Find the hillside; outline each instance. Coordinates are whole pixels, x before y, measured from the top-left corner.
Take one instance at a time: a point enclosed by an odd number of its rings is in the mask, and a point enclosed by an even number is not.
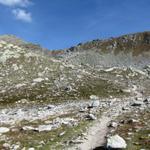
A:
[[[127,106],[127,112],[130,113],[135,110],[139,116],[144,112],[139,112],[139,110],[146,110],[150,107],[145,104],[141,104],[142,109],[133,109],[130,103],[137,99],[145,99],[150,96],[150,32],[139,33],[131,34],[105,40],[95,40],[85,43],[81,43],[74,47],[68,49],[55,51],[49,51],[43,48],[39,45],[26,42],[12,35],[6,35],[0,36],[0,121],[0,134],[3,133],[3,129],[9,128],[8,133],[4,134],[5,138],[0,138],[0,149],[9,144],[9,149],[14,149],[13,145],[19,145],[19,149],[33,147],[38,148],[40,142],[44,149],[56,149],[56,147],[62,149],[67,146],[74,146],[74,143],[69,143],[70,140],[74,141],[80,132],[84,132],[89,125],[91,120],[101,117],[107,118],[106,123],[101,120],[103,126],[104,126],[117,116],[124,114],[123,108]],[[90,136],[88,140],[91,141],[94,137]],[[99,145],[101,143],[95,143],[94,147]],[[108,114],[112,117],[107,116]],[[102,140],[104,140],[104,135]]]

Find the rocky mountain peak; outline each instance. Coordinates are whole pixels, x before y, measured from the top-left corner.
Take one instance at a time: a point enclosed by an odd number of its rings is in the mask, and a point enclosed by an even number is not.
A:
[[[96,51],[103,52],[107,53],[106,52],[110,53],[112,51],[116,54],[120,53],[121,52],[132,52],[133,56],[135,56],[139,55],[144,52],[146,52],[150,50],[150,33],[148,30],[147,32],[143,32],[139,33],[124,35],[119,37],[113,38],[113,37],[108,39],[102,40],[99,39],[84,43],[79,43],[77,46],[67,49],[67,51],[72,51],[70,52],[76,51],[91,50],[91,49]]]

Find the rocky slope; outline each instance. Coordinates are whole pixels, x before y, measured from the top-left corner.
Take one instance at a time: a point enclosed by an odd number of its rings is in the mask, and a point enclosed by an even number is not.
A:
[[[107,125],[112,119],[116,120],[120,117],[126,118],[125,114],[129,114],[134,110],[140,117],[149,107],[149,102],[143,102],[150,94],[150,32],[132,34],[106,40],[96,40],[79,45],[68,49],[56,51],[50,51],[42,48],[38,45],[26,42],[12,35],[8,35],[0,36],[0,123],[0,149],[68,149],[74,149],[78,148],[83,149],[93,149],[100,146],[105,141],[105,137],[108,132]],[[139,98],[141,103],[140,110],[133,108],[130,103]],[[91,135],[83,136],[88,126],[92,125],[91,130],[89,127],[89,132],[93,129],[98,132],[94,132],[92,137]],[[118,132],[123,130],[120,128],[112,132],[120,134],[126,136]],[[104,129],[102,136],[98,133]],[[96,120],[93,125],[90,120]],[[145,125],[147,131],[150,127]],[[91,143],[94,139],[95,143]]]

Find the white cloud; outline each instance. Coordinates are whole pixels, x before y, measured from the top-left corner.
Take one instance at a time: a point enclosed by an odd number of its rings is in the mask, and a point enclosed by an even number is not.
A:
[[[8,6],[19,6],[24,7],[30,4],[30,1],[28,0],[0,0],[0,4],[2,4]]]
[[[26,22],[32,22],[32,17],[31,13],[26,11],[22,9],[14,9],[12,12],[17,20],[20,20]]]

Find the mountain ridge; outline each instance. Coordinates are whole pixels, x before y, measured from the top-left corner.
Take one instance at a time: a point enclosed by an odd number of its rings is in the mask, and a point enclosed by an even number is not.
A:
[[[128,48],[130,49],[128,50],[133,50],[133,56],[139,55],[141,51],[138,49],[143,48],[143,51],[149,51],[150,47],[150,31],[143,31],[145,32],[140,32],[127,34],[115,37],[108,38],[104,39],[97,39],[83,43],[80,43],[75,46],[73,46],[69,48],[52,50],[48,50],[47,48],[42,48],[39,44],[35,44],[27,42],[26,42],[18,37],[17,37],[14,35],[2,35],[0,36],[0,40],[3,40],[9,43],[13,44],[13,43],[17,45],[35,50],[37,49],[40,50],[44,50],[47,54],[56,55],[60,55],[65,53],[66,52],[80,51],[83,50],[96,49],[96,51],[110,52],[110,48],[111,49],[115,50],[116,55],[117,54],[119,50],[125,50]]]

